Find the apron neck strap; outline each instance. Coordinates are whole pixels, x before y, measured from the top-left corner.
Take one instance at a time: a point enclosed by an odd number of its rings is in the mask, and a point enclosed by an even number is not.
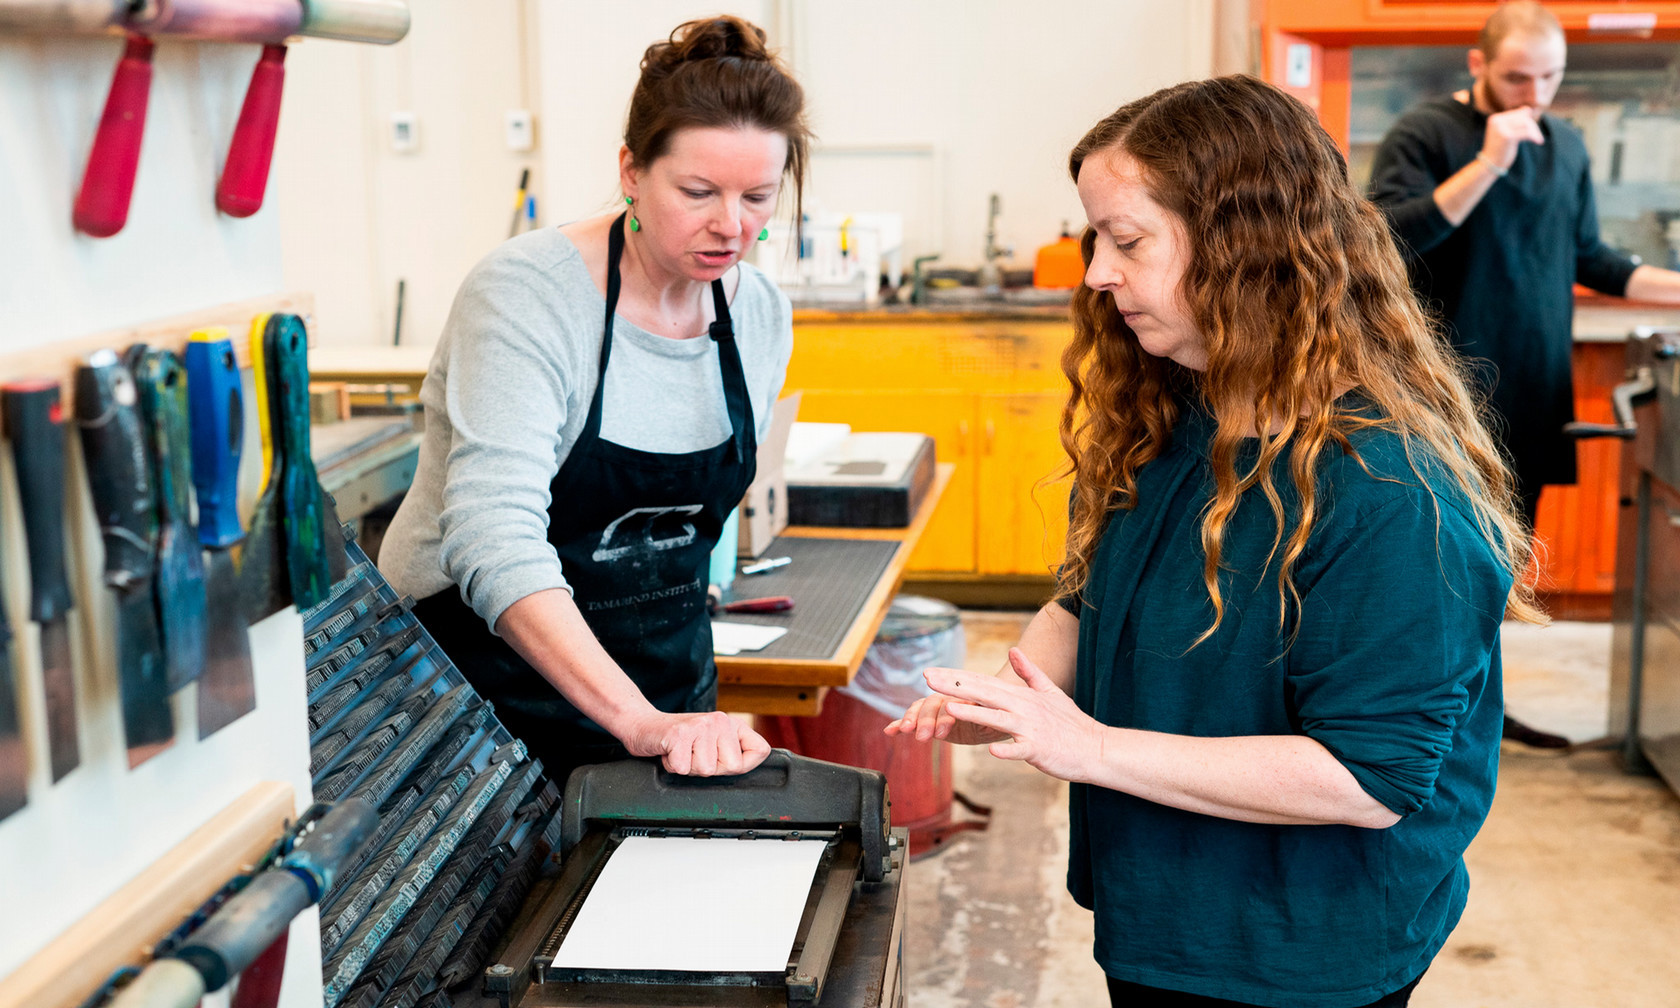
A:
[[[708,327],[708,335],[718,346],[725,398],[732,426],[733,458],[738,464],[746,458],[745,441],[752,425],[751,405],[738,348],[734,338],[732,319],[722,283],[720,278],[710,283],[714,306],[714,320]],[[607,368],[610,357],[616,309],[621,289],[620,261],[625,247],[625,225],[627,213],[621,212],[609,227],[604,323],[598,377],[582,436],[590,440],[598,439],[602,418]]]
[[[708,330],[710,338],[715,342],[720,343],[734,339],[731,317],[721,278],[710,283],[714,304],[714,320],[710,325]]]

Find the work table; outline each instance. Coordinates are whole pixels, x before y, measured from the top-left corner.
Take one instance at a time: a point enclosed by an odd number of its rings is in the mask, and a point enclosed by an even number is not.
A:
[[[1632,301],[1595,294],[1577,296],[1574,314],[1573,335],[1576,342],[1623,342],[1634,328],[1644,326],[1680,326],[1680,306],[1664,305],[1650,302]]]

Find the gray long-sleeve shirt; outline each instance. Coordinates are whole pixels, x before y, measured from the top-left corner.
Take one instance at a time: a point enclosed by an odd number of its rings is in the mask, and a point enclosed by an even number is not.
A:
[[[465,600],[491,628],[507,606],[537,591],[569,585],[547,533],[550,484],[581,433],[596,386],[606,304],[575,244],[553,227],[526,233],[499,246],[469,272],[456,296],[419,394],[426,420],[414,481],[383,540],[378,565],[396,591],[420,599],[458,584]],[[648,333],[620,317],[615,321],[613,349],[604,392],[601,438],[632,448],[661,453],[689,452],[717,445],[731,434],[715,344],[707,338],[671,339]],[[792,352],[791,309],[788,299],[756,268],[743,263],[731,310],[759,437],[765,437]]]

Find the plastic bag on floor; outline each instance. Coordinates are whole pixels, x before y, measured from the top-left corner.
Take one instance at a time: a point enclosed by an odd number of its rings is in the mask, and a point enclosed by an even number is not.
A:
[[[900,717],[909,705],[931,693],[922,674],[929,666],[961,668],[965,658],[965,640],[959,610],[945,600],[903,595],[895,597],[851,684],[838,690],[892,719]]]

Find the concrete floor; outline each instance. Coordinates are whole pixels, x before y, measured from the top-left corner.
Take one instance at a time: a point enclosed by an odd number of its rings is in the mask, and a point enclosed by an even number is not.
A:
[[[1563,754],[1521,749],[1506,743],[1493,813],[1467,854],[1473,885],[1466,914],[1412,999],[1413,1008],[1673,1008],[1680,1000],[1680,801],[1656,778],[1628,776],[1608,748],[1585,745]],[[1101,973],[1091,958],[1091,916],[1072,902],[1063,885],[1067,838],[1065,787],[1022,764],[997,761],[981,750],[955,748],[956,790],[995,809],[989,830],[956,834],[944,848],[913,862],[908,873],[909,917],[905,954],[909,1008],[1091,1008],[1108,1004]],[[1604,735],[1610,632],[1605,624],[1561,623],[1547,628],[1508,625],[1505,640],[1507,709],[1528,723],[1584,743]],[[998,668],[1028,614],[967,611],[967,667],[988,672]]]

